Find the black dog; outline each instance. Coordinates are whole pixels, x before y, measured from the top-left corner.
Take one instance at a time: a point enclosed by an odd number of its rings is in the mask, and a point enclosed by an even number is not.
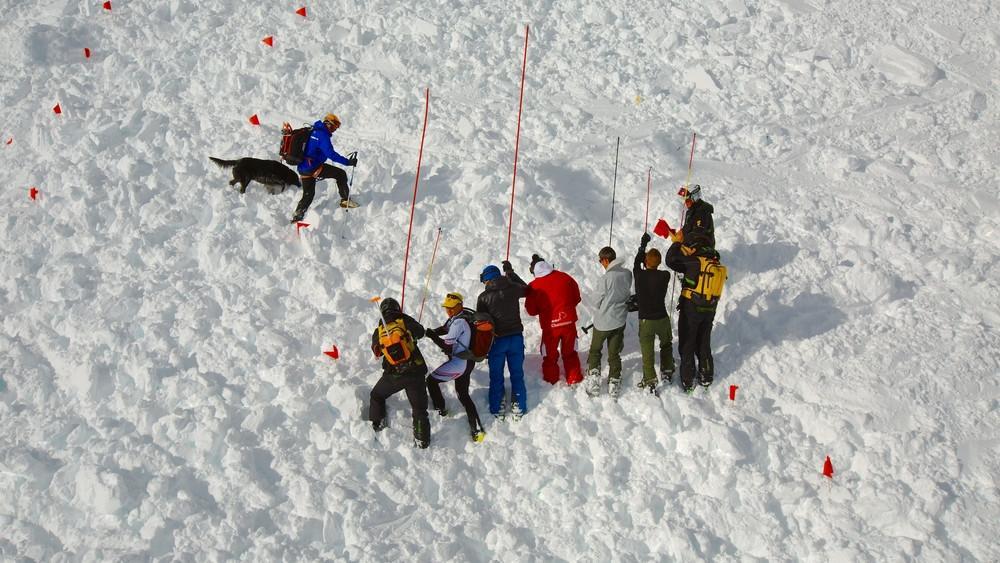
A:
[[[208,158],[223,168],[233,168],[233,179],[229,182],[230,186],[240,184],[239,193],[245,193],[247,187],[252,181],[256,181],[266,186],[269,193],[273,194],[283,192],[287,185],[301,186],[299,175],[280,162],[276,161],[251,158],[241,158],[237,160],[224,160],[213,157]],[[275,187],[281,186],[280,192]]]

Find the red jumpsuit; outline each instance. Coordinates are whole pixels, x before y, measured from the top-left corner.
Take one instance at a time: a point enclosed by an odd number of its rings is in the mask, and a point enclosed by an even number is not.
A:
[[[577,318],[576,307],[581,301],[578,285],[572,277],[565,273],[551,268],[547,263],[539,262],[535,267],[536,278],[529,284],[529,290],[525,302],[525,309],[530,316],[538,316],[542,333],[541,344],[543,380],[555,385],[560,379],[557,361],[561,354],[568,384],[573,385],[583,380],[579,357],[576,350],[576,324]]]

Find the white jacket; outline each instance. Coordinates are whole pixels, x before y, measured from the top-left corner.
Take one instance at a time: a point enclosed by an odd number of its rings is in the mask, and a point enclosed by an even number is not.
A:
[[[608,331],[617,329],[626,325],[627,311],[626,302],[631,295],[632,273],[623,266],[624,258],[617,258],[609,264],[602,281],[602,288],[596,305],[596,309],[593,319],[594,328],[603,331]]]

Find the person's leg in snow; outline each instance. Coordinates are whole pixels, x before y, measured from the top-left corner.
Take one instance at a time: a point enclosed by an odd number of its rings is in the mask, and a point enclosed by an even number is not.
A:
[[[511,383],[511,411],[516,421],[527,412],[527,393],[524,378],[524,343],[523,334],[519,333],[508,337],[510,341],[507,347],[506,360]]]
[[[429,418],[427,410],[428,404],[428,398],[425,380],[422,375],[406,375],[399,378],[401,386],[405,391],[408,400],[411,406],[413,425],[413,432],[415,445],[420,448],[428,448],[431,439]]]
[[[700,322],[697,329],[696,344],[696,354],[698,361],[698,373],[701,385],[708,386],[712,384],[714,380],[714,364],[711,352],[711,333],[714,320],[714,313],[706,312],[697,313],[700,318]]]
[[[559,333],[552,329],[543,330],[541,338],[542,368],[543,380],[554,385],[560,381],[558,362],[559,352],[558,348],[559,340]]]
[[[460,402],[465,408],[470,428],[470,433],[474,441],[479,441],[482,439],[483,427],[474,402],[469,393],[471,378],[471,374],[475,366],[475,362],[469,361],[468,366],[463,375],[455,380],[455,386],[456,394]]]
[[[505,393],[504,375],[504,364],[506,357],[506,350],[507,344],[506,337],[496,338],[489,352],[487,358],[489,371],[489,391],[488,393],[490,413],[496,416],[503,416],[502,405]]]
[[[427,390],[432,406],[442,416],[446,416],[447,412],[445,400],[442,392],[440,388],[441,381],[435,378],[432,373],[426,377],[426,384]]]
[[[563,367],[566,373],[567,383],[573,385],[582,381],[583,377],[581,369],[580,359],[576,348],[577,336],[576,328],[573,324],[565,327],[561,327],[559,337]]]

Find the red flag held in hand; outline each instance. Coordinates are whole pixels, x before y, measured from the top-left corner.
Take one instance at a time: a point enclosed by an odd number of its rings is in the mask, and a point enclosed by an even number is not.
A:
[[[91,56],[91,50],[88,48],[84,48],[84,52],[85,58],[89,59]]]
[[[297,12],[295,13],[303,17],[306,17],[307,15],[306,7],[302,7],[295,11]]]
[[[834,472],[833,466],[829,456],[826,456],[823,469],[823,475],[828,478],[832,479]]]
[[[738,385],[730,385],[729,390],[729,397],[730,401],[735,401],[736,393],[736,392],[739,387]]]
[[[661,237],[666,238],[670,236],[672,230],[664,219],[659,219],[653,230],[654,234],[655,234]]]
[[[258,125],[259,127],[260,123],[259,119],[256,113],[249,118],[249,122],[253,125]]]
[[[262,41],[262,42],[270,47],[273,47],[273,36],[266,36]]]
[[[340,358],[338,357],[340,357],[338,346],[334,345],[331,350],[325,351],[324,350],[324,354],[330,357],[335,360]]]
[[[32,186],[29,191],[29,195],[30,199],[35,200],[37,199],[37,196],[39,192],[36,187]]]
[[[110,0],[103,2],[103,9],[110,11],[112,10],[111,2]]]
[[[57,103],[53,108],[53,112],[58,115],[59,115],[63,112],[62,111],[60,104]]]

